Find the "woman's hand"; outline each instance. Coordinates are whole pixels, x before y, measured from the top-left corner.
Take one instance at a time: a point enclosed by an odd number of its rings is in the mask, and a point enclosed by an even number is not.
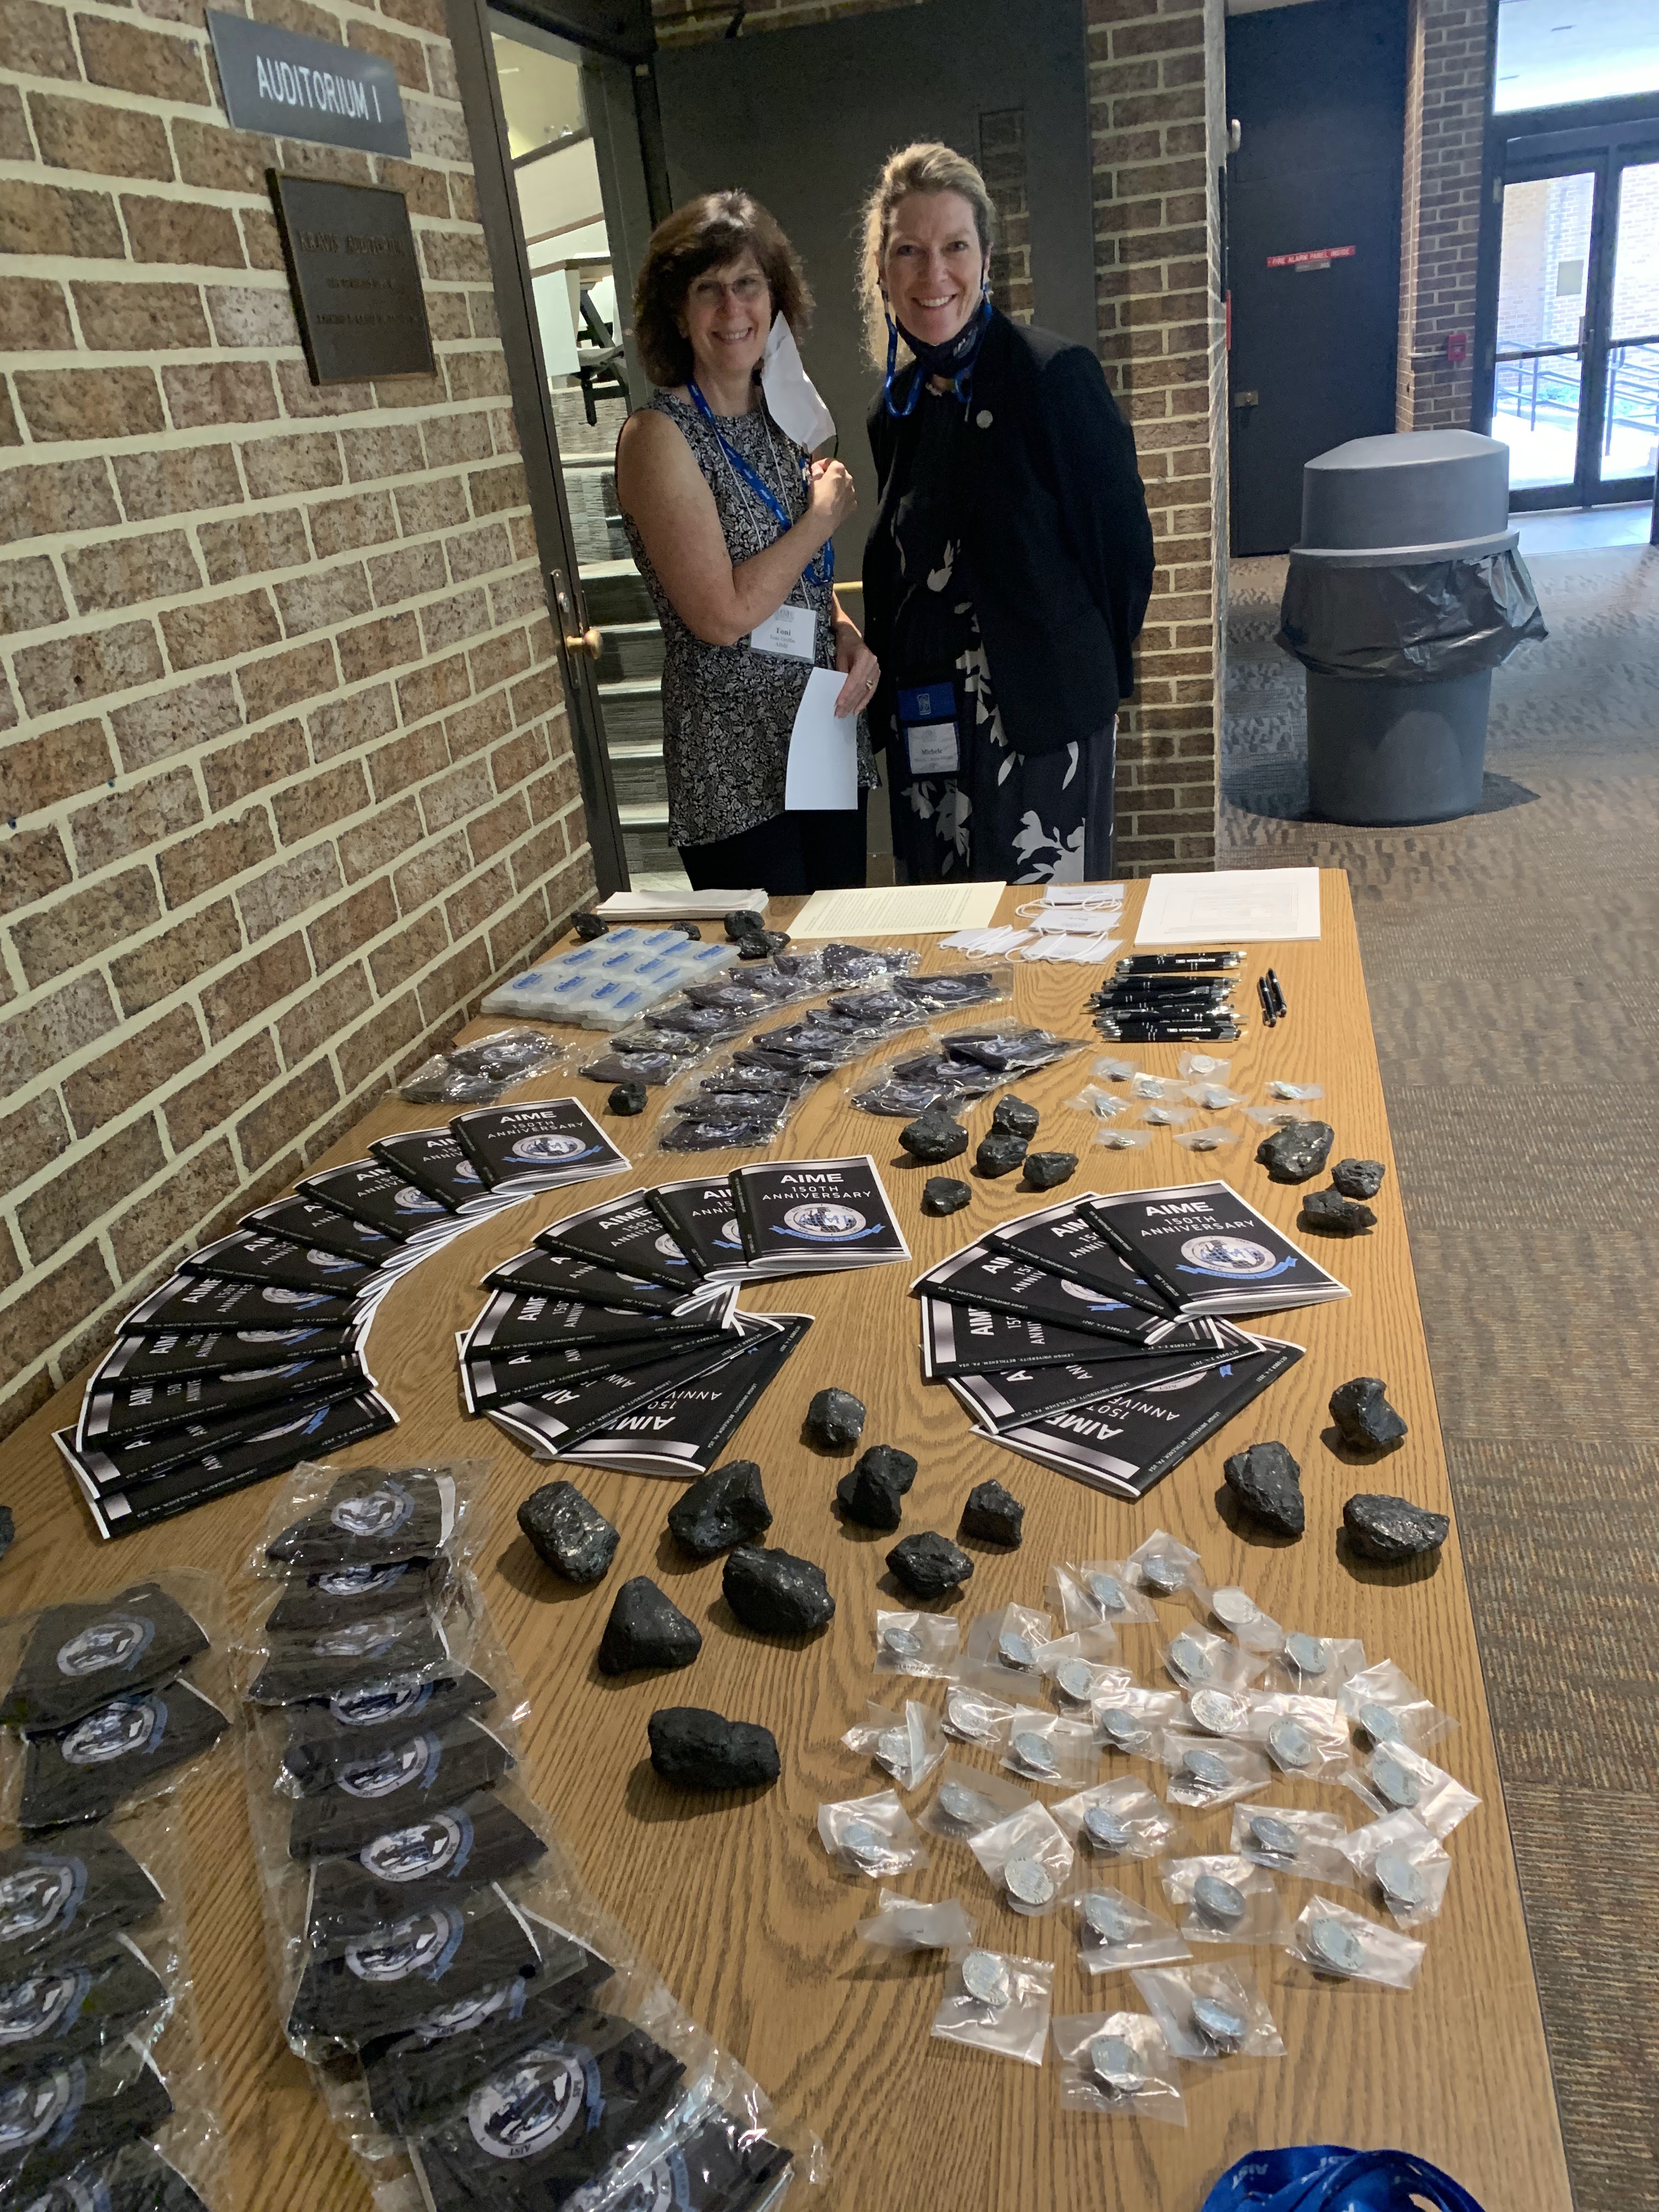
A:
[[[847,677],[833,711],[838,719],[868,708],[879,679],[879,665],[875,655],[866,647],[856,625],[842,615],[836,626],[836,666]]]
[[[834,459],[821,459],[811,463],[808,510],[815,523],[822,526],[826,540],[856,508],[856,496],[853,477],[844,465]]]

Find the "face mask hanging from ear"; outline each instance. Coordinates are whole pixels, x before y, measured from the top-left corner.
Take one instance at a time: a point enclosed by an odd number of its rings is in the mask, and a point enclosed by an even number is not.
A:
[[[935,375],[949,378],[954,397],[965,404],[970,396],[972,376],[977,354],[993,313],[988,276],[983,281],[979,308],[953,337],[936,346],[917,338],[896,322],[890,307],[884,309],[889,337],[887,365],[884,386],[884,403],[888,414],[902,419],[913,412],[924,381]],[[894,391],[897,344],[902,337],[918,365],[902,398],[896,401]]]
[[[775,313],[763,351],[761,382],[766,402],[774,420],[795,443],[810,452],[836,435],[833,417],[805,371],[794,337],[783,313]]]

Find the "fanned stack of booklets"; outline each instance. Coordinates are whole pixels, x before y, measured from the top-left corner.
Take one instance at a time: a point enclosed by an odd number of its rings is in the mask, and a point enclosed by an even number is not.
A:
[[[445,1127],[397,1133],[372,1144],[369,1157],[304,1177],[294,1194],[250,1212],[238,1229],[203,1248],[123,1320],[116,1342],[88,1384],[76,1426],[55,1438],[102,1537],[125,1534],[309,1459],[319,1459],[394,1425],[397,1416],[377,1388],[365,1356],[369,1328],[382,1297],[404,1273],[468,1227],[535,1192],[625,1170],[629,1164],[575,1100],[464,1113]]]
[[[910,1257],[872,1158],[863,1157],[744,1166],[726,1177],[672,1182],[568,1215],[484,1278],[492,1297],[460,1344],[464,1398],[470,1412],[486,1414],[544,1457],[688,1479],[707,1471],[810,1326],[810,1316],[742,1314],[735,1304],[741,1282],[877,1265]]]
[[[1300,1346],[1243,1330],[1230,1316],[1265,1313],[1344,1297],[1347,1290],[1223,1182],[1084,1196],[1039,1210],[997,1228],[917,1279],[924,1376],[947,1383],[972,1415],[976,1431],[1013,1451],[1117,1495],[1139,1498],[1303,1356]]]

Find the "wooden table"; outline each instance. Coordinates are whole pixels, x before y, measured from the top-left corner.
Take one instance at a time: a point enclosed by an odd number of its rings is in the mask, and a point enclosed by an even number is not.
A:
[[[760,1462],[775,1517],[769,1540],[823,1564],[839,1607],[830,1631],[804,1650],[781,1648],[738,1630],[720,1600],[720,1564],[688,1565],[663,1534],[670,1485],[570,1468],[623,1537],[609,1583],[577,1592],[541,1567],[514,1525],[515,1504],[548,1474],[491,1425],[460,1414],[451,1335],[478,1311],[481,1273],[562,1213],[622,1188],[621,1181],[536,1199],[463,1236],[393,1289],[375,1322],[369,1357],[402,1427],[346,1456],[359,1462],[477,1453],[489,1461],[495,1522],[482,1575],[496,1622],[532,1698],[524,1773],[602,1900],[625,1923],[697,2021],[815,2120],[834,2172],[817,2203],[860,2212],[1079,2212],[1108,2204],[1193,2212],[1221,2169],[1254,2147],[1320,2141],[1406,2147],[1449,2169],[1492,2212],[1565,2212],[1571,2200],[1456,1534],[1428,1575],[1346,1566],[1335,1546],[1344,1498],[1382,1485],[1445,1512],[1451,1503],[1345,877],[1323,875],[1323,940],[1250,955],[1241,1001],[1267,958],[1275,961],[1291,1014],[1233,1048],[1234,1085],[1255,1100],[1270,1076],[1321,1082],[1340,1151],[1389,1164],[1373,1234],[1318,1248],[1352,1297],[1262,1322],[1307,1347],[1307,1358],[1136,1506],[1111,1500],[975,1437],[952,1395],[919,1380],[916,1311],[902,1267],[744,1288],[745,1306],[817,1315],[805,1343],[727,1449]],[[1435,1753],[1485,1802],[1449,1841],[1455,1873],[1414,1992],[1315,1985],[1279,1952],[1239,1953],[1264,1987],[1289,2051],[1283,2061],[1183,2069],[1187,2130],[1061,2112],[1053,2051],[1040,2069],[929,2039],[945,1971],[930,1957],[877,1953],[853,1935],[875,1891],[832,1871],[813,1830],[817,1804],[877,1787],[882,1778],[838,1740],[891,1680],[870,1671],[889,1539],[840,1523],[830,1500],[844,1466],[805,1446],[799,1428],[809,1395],[829,1382],[853,1388],[870,1407],[865,1441],[902,1443],[921,1461],[904,1525],[953,1533],[969,1487],[994,1475],[1027,1503],[1022,1551],[978,1553],[963,1619],[1014,1599],[1040,1605],[1050,1560],[1122,1554],[1159,1524],[1198,1548],[1214,1582],[1241,1583],[1285,1626],[1363,1639],[1370,1657],[1391,1656],[1462,1725]],[[190,1941],[206,2053],[219,2066],[240,2198],[264,2212],[363,2212],[369,2197],[276,2027],[237,1760],[229,1752],[188,1796]],[[0,1487],[21,1532],[3,1572],[11,1607],[100,1591],[175,1563],[216,1569],[240,1613],[253,1594],[239,1570],[268,1508],[267,1490],[228,1498],[112,1547],[98,1545],[60,1468],[48,1432],[73,1420],[79,1389],[63,1392],[0,1449]],[[875,1153],[921,1267],[1036,1201],[1012,1179],[975,1182],[972,1206],[947,1220],[921,1215],[921,1171],[897,1153],[895,1124],[854,1113],[834,1079],[812,1092],[787,1133],[795,1156]],[[1061,1106],[1089,1066],[1077,1058],[1017,1086],[1045,1110],[1041,1144],[1081,1151],[1072,1192],[1228,1176],[1275,1222],[1293,1229],[1298,1192],[1270,1183],[1247,1149],[1192,1155],[1161,1133],[1146,1152],[1087,1149],[1092,1124]],[[646,1765],[646,1717],[659,1705],[689,1701],[770,1725],[783,1753],[781,1784],[741,1805],[671,1796]],[[965,1847],[939,1844],[915,1894],[963,1899],[986,1944],[1054,1959],[1056,2013],[1136,2005],[1127,1977],[1088,1984],[1066,1916],[1022,1923],[999,1903]],[[612,1683],[592,1658],[617,1583],[647,1572],[705,1629],[704,1651],[685,1674]],[[1265,1437],[1281,1437],[1303,1465],[1310,1527],[1294,1546],[1233,1531],[1217,1510],[1223,1457]],[[1344,1464],[1332,1447],[1325,1401],[1338,1382],[1381,1374],[1412,1433],[1377,1473]],[[1094,970],[1022,965],[1016,1012],[1094,1042],[1083,1006]],[[650,1152],[657,1093],[646,1119],[612,1124],[643,1185],[729,1162]],[[327,1158],[358,1158],[370,1138],[441,1118],[389,1100]],[[1269,1796],[1364,1817],[1346,1792],[1296,1783]],[[1124,1656],[1145,1680],[1157,1679],[1152,1628],[1127,1629]],[[1195,1822],[1199,1849],[1225,1849],[1226,1809]],[[1137,1863],[1122,1886],[1163,1909],[1152,1869]],[[1134,1048],[1143,1066],[1174,1073],[1178,1047]],[[555,1071],[538,1093],[604,1095]]]

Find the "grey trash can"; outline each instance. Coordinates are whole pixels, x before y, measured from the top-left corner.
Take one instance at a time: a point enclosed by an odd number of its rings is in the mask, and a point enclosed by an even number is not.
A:
[[[1508,524],[1508,447],[1460,430],[1356,439],[1304,465],[1302,540],[1291,551],[1277,641],[1305,666],[1310,807],[1321,817],[1361,825],[1434,822],[1474,811],[1480,800],[1492,672],[1525,639],[1547,635],[1530,578]]]

